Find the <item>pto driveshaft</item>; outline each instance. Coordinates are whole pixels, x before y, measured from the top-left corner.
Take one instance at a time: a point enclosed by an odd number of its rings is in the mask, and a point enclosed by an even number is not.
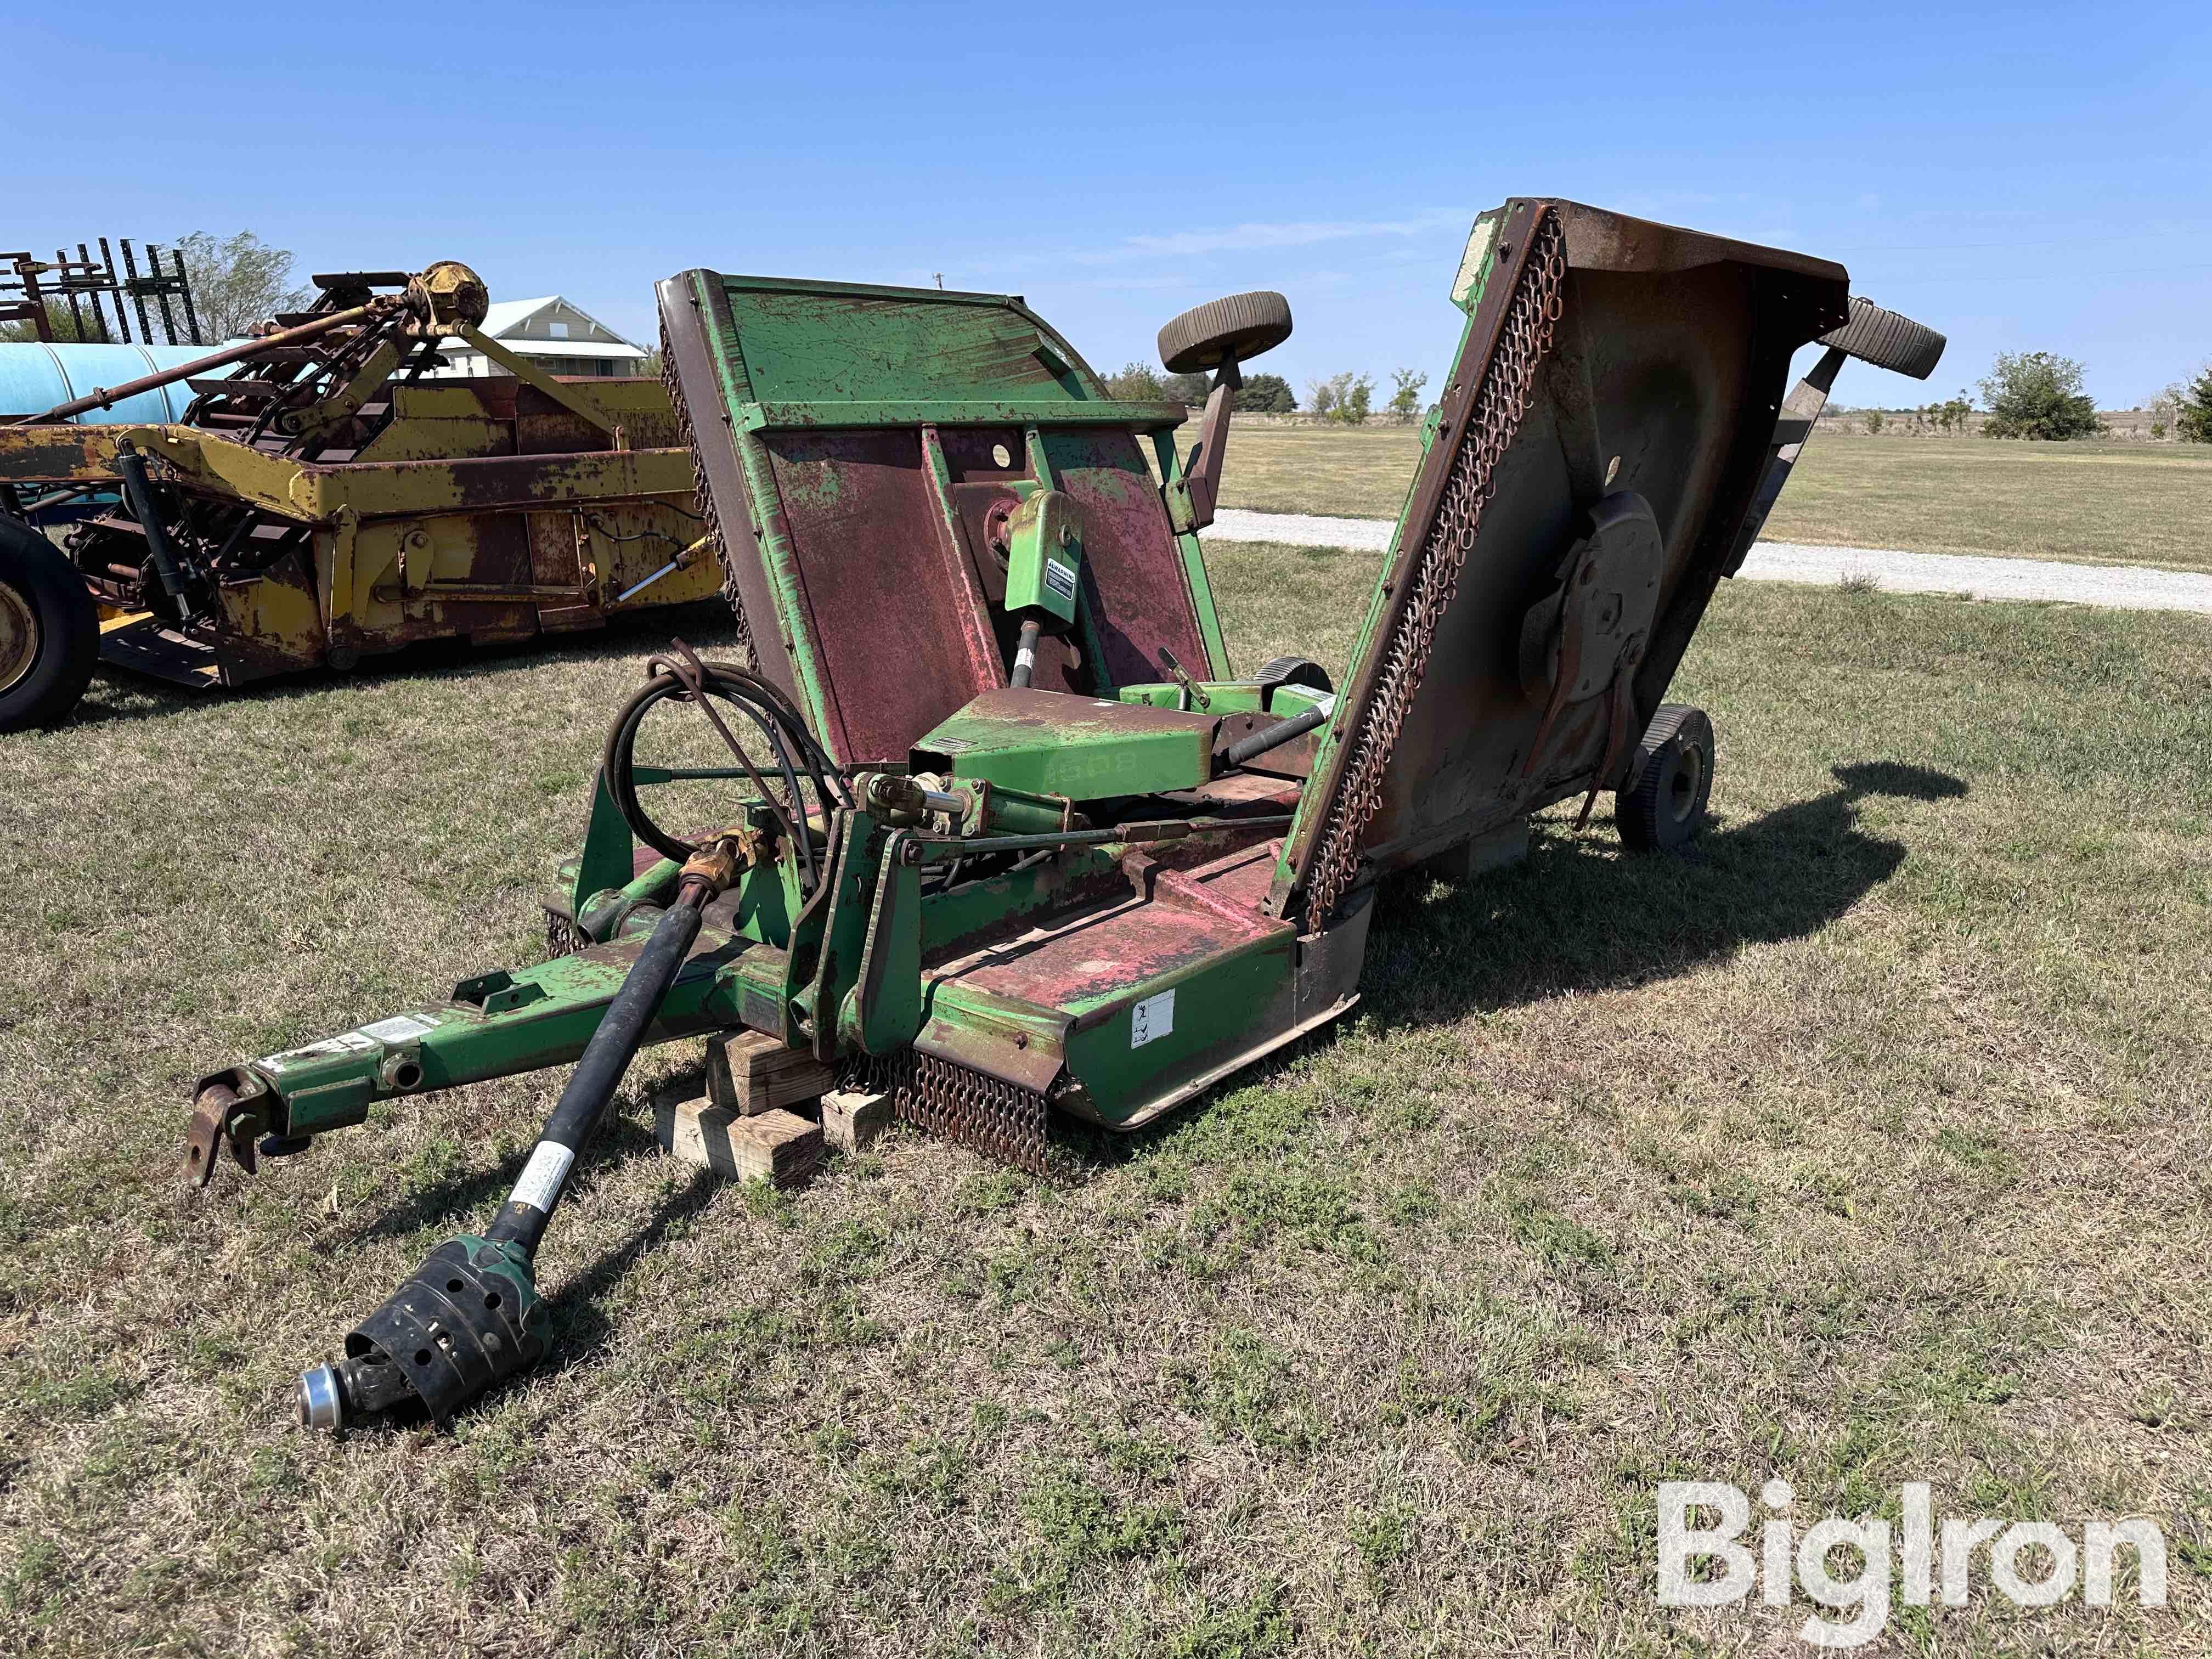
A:
[[[538,1360],[547,1350],[546,1310],[534,1284],[533,1257],[580,1152],[594,1133],[699,933],[702,908],[718,889],[711,878],[689,874],[675,902],[658,922],[593,1033],[507,1202],[484,1237],[463,1236],[440,1246],[383,1305],[348,1334],[343,1359],[312,1367],[298,1381],[298,1407],[303,1425],[331,1431],[416,1401],[441,1422],[495,1384]]]

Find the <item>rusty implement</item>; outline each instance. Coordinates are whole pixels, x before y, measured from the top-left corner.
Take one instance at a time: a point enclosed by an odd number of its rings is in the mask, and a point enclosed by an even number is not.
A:
[[[1060,1121],[1132,1129],[1340,1015],[1357,1000],[1376,884],[1395,869],[1482,863],[1548,804],[1610,793],[1621,836],[1634,848],[1678,847],[1698,831],[1714,773],[1711,721],[1664,698],[1676,665],[1759,501],[1771,500],[1824,383],[1784,398],[1791,354],[1816,339],[1893,367],[1932,366],[1941,339],[1899,317],[1852,312],[1841,266],[1549,200],[1517,198],[1476,221],[1450,295],[1462,314],[1459,349],[1357,647],[1340,676],[1301,658],[1234,671],[1195,532],[1210,518],[1242,362],[1290,333],[1290,307],[1276,294],[1235,295],[1179,317],[1161,333],[1169,367],[1215,374],[1197,443],[1178,447],[1182,407],[1117,401],[1070,344],[1015,297],[684,273],[659,287],[665,348],[715,554],[750,660],[711,664],[673,648],[611,720],[583,843],[550,906],[553,960],[477,975],[416,1008],[205,1079],[193,1136],[197,1176],[251,1124],[288,1152],[399,1096],[556,1064],[575,1068],[508,1201],[486,1230],[448,1243],[301,1383],[304,1420],[332,1428],[397,1407],[442,1416],[544,1350],[530,1261],[568,1179],[639,1044],[701,1036],[787,1054],[856,1100],[1027,1170],[1050,1172]],[[641,759],[641,738],[687,711],[708,716],[725,762],[672,765]],[[656,788],[708,790],[714,829],[678,834]]]
[[[507,641],[601,626],[612,613],[712,598],[719,584],[669,395],[652,379],[557,380],[481,334],[485,291],[468,267],[447,261],[421,273],[354,272],[318,276],[316,305],[185,365],[85,392],[41,414],[0,426],[0,731],[58,720],[82,692],[96,659],[199,689],[233,685],[317,666],[349,670],[364,657],[432,640]],[[171,384],[193,394],[181,420],[160,425],[76,424],[78,416]],[[462,341],[510,370],[503,377],[426,378],[448,340]]]

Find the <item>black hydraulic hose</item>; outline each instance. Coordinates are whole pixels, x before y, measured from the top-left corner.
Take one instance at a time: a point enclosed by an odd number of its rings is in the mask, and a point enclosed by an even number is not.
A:
[[[485,1236],[491,1244],[518,1243],[528,1257],[533,1255],[568,1182],[576,1156],[594,1132],[671,987],[702,927],[701,909],[712,891],[704,881],[687,881],[676,903],[662,915],[592,1034],[509,1198]]]
[[[1009,683],[1012,688],[1029,688],[1032,683],[1036,647],[1041,635],[1041,623],[1036,617],[1024,621],[1021,626],[1017,652]]]
[[[165,592],[175,602],[184,620],[191,621],[195,609],[188,597],[184,579],[153,495],[143,458],[128,438],[117,444],[115,461],[117,471],[133,514],[144,533],[150,557]]]
[[[1223,753],[1226,766],[1240,766],[1318,727],[1329,717],[1329,707],[1318,704],[1299,714],[1255,732],[1229,746]]]

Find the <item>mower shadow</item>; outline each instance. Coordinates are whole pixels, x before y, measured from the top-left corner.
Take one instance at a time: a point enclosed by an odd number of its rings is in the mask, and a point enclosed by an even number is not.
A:
[[[1732,827],[1711,830],[1678,854],[1626,854],[1602,843],[1537,830],[1525,862],[1459,884],[1444,884],[1413,872],[1384,884],[1377,895],[1358,1012],[1384,1031],[1449,1023],[1474,1010],[1498,1011],[1571,994],[1622,988],[1683,973],[1751,945],[1806,937],[1833,921],[1899,869],[1906,848],[1858,828],[1857,803],[1875,794],[1932,802],[1965,796],[1966,783],[1948,774],[1894,763],[1873,762],[1835,768],[1836,788]],[[1074,1179],[1140,1154],[1156,1137],[1173,1133],[1176,1113],[1126,1137],[1090,1128],[1060,1134],[1058,1144]],[[1233,1089],[1267,1082],[1296,1062],[1304,1043],[1281,1049],[1223,1085]]]

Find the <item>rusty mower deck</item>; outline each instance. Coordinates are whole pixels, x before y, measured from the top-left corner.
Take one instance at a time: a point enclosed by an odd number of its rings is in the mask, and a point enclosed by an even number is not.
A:
[[[531,1260],[573,1165],[640,1044],[706,1034],[807,1059],[845,1091],[1024,1169],[1048,1170],[1056,1115],[1130,1128],[1341,1012],[1356,1000],[1375,882],[1394,869],[1508,848],[1537,808],[1611,792],[1622,835],[1636,846],[1673,847],[1697,832],[1713,774],[1710,722],[1662,699],[1685,647],[1787,467],[1844,351],[1903,367],[1899,333],[1933,368],[1927,331],[1850,302],[1840,266],[1553,201],[1517,198],[1476,222],[1450,295],[1463,314],[1458,352],[1341,690],[1319,665],[1291,658],[1234,672],[1195,533],[1210,519],[1241,362],[1290,333],[1280,295],[1241,295],[1185,314],[1162,331],[1168,367],[1216,373],[1197,444],[1178,451],[1181,407],[1117,402],[1070,344],[1014,297],[684,273],[660,286],[665,339],[718,553],[753,659],[709,665],[674,648],[613,720],[584,842],[553,905],[554,960],[477,976],[422,1006],[209,1077],[198,1090],[187,1164],[204,1183],[222,1152],[293,1152],[393,1097],[544,1066],[575,1066],[515,1192],[488,1230],[445,1245],[301,1387],[304,1419],[331,1428],[394,1407],[444,1416],[544,1350]],[[711,715],[727,762],[677,767],[640,760],[640,738],[672,704]],[[654,788],[721,791],[718,830],[678,836],[653,816]],[[1832,350],[1785,405],[1791,354],[1825,337]]]

